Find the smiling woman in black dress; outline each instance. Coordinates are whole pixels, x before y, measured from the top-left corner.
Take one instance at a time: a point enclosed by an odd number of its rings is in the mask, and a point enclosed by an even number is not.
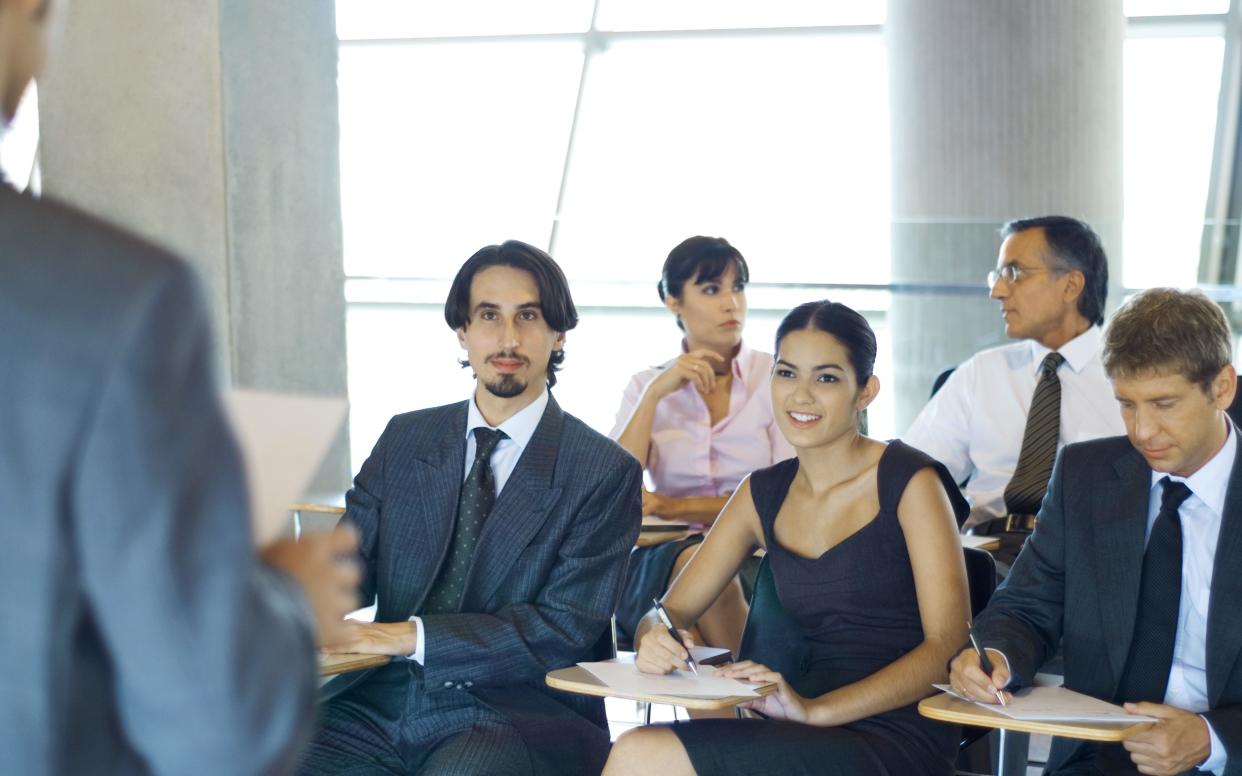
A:
[[[883,443],[860,435],[857,418],[880,390],[872,371],[876,349],[874,334],[861,315],[843,305],[824,301],[802,305],[789,314],[778,329],[771,392],[775,417],[798,457],[758,471],[740,485],[696,555],[663,600],[670,616],[683,626],[694,623],[757,545],[767,549],[779,598],[801,630],[811,652],[806,673],[789,680],[761,665],[745,661],[724,669],[726,676],[779,684],[779,691],[749,704],[769,719],[705,720],[631,730],[616,743],[605,776],[645,773],[656,767],[663,774],[951,774],[958,730],[919,717],[914,705],[946,676],[945,665],[967,637],[968,593],[955,513],[967,509],[945,469],[922,453],[899,442]],[[661,674],[685,666],[683,649],[649,616],[638,629],[638,663],[641,670]]]

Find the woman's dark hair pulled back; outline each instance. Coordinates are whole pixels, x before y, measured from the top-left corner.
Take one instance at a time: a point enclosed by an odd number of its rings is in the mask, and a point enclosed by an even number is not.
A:
[[[821,300],[802,304],[790,311],[779,324],[775,338],[774,351],[778,359],[782,341],[790,332],[812,329],[826,333],[834,337],[845,347],[859,387],[865,385],[872,375],[877,352],[877,345],[874,332],[864,317],[856,311],[844,304],[827,300]]]

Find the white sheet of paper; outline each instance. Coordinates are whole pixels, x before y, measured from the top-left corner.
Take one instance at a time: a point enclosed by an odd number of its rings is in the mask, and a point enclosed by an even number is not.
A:
[[[1128,714],[1123,707],[1061,687],[1033,687],[1019,690],[1007,706],[971,701],[953,692],[949,685],[935,684],[936,688],[954,696],[1013,719],[1028,721],[1058,722],[1119,723],[1131,724],[1142,722],[1156,722],[1155,718]]]
[[[667,675],[654,675],[641,673],[632,662],[586,662],[577,664],[618,693],[629,695],[666,695],[707,698],[719,698],[741,696],[757,696],[756,685],[734,679],[712,676],[709,668],[697,677],[688,671],[676,671]]]
[[[960,537],[962,547],[977,548],[992,545],[999,544],[999,540],[994,536],[979,536],[967,534],[962,534]]]
[[[696,646],[690,648],[690,653],[693,660],[699,663],[721,655],[729,655],[731,651],[727,648]]]
[[[344,399],[301,396],[288,394],[233,389],[227,393],[225,402],[243,458],[249,493],[253,536],[258,547],[278,537],[289,519],[289,508],[304,492],[325,456],[345,417],[348,405]]]

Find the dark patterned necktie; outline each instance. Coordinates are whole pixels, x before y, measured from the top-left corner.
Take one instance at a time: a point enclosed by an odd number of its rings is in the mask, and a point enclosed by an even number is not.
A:
[[[1055,459],[1060,426],[1061,386],[1056,370],[1066,359],[1056,351],[1047,354],[1041,365],[1041,375],[1031,400],[1021,447],[1014,473],[1004,492],[1004,500],[1009,514],[1036,514],[1044,497]]]
[[[1192,493],[1185,484],[1165,477],[1161,481],[1163,488],[1161,507],[1151,530],[1144,555],[1135,628],[1126,666],[1116,696],[1118,701],[1163,703],[1173,656],[1180,604],[1182,572],[1182,531],[1179,508]]]
[[[495,502],[496,494],[495,482],[490,463],[491,455],[501,440],[509,437],[501,431],[480,427],[473,430],[476,443],[476,454],[471,468],[461,488],[452,541],[436,582],[428,595],[422,614],[456,613],[459,608],[468,572],[483,524]]]

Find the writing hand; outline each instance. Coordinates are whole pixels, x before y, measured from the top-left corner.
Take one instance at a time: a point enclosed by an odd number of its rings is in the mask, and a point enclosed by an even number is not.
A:
[[[661,624],[651,627],[640,637],[635,662],[640,672],[660,675],[667,674],[675,670],[688,670],[687,660],[689,656],[687,650],[682,648]],[[679,633],[687,648],[696,646],[688,631],[679,629]]]
[[[1008,684],[1011,678],[1004,655],[995,649],[986,649],[994,669],[990,678],[982,669],[978,653],[972,648],[968,647],[960,652],[950,664],[950,684],[957,694],[978,702],[997,704],[997,696]],[[1011,693],[1004,693],[1006,703],[1012,698]]]

